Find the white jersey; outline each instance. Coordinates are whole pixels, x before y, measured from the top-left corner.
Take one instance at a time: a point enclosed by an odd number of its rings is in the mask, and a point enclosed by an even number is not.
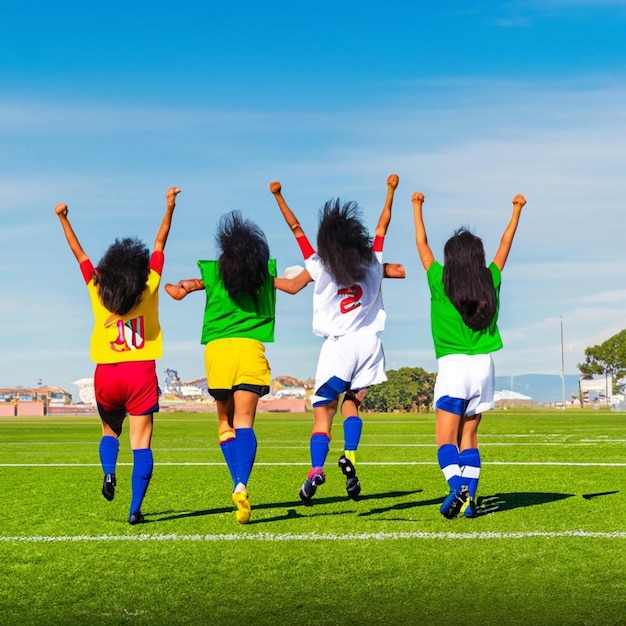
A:
[[[375,246],[375,260],[368,269],[364,279],[348,288],[341,287],[332,279],[316,252],[304,260],[306,268],[314,281],[313,314],[313,331],[315,335],[326,337],[339,337],[366,327],[376,333],[384,329],[386,314],[383,307],[381,286],[383,275],[382,252],[382,238],[377,238]]]

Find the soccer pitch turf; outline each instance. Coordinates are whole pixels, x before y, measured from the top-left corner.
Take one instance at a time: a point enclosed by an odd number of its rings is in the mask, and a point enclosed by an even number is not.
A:
[[[512,410],[487,413],[479,429],[483,465],[478,499],[484,513],[473,519],[445,520],[438,511],[447,488],[436,462],[433,414],[366,414],[357,467],[363,490],[358,502],[346,499],[345,480],[336,463],[342,451],[341,418],[337,418],[326,471],[328,482],[319,488],[312,507],[305,507],[296,495],[309,467],[310,414],[261,414],[257,416],[258,454],[249,486],[253,519],[245,526],[237,524],[230,498],[231,482],[218,446],[215,414],[160,414],[155,419],[153,479],[142,508],[147,522],[132,527],[127,524],[132,457],[126,428],[121,442],[116,499],[108,503],[100,494],[102,476],[98,459],[99,423],[98,417],[0,418],[0,625],[213,624],[356,624],[581,624],[626,624],[626,414],[606,411]]]

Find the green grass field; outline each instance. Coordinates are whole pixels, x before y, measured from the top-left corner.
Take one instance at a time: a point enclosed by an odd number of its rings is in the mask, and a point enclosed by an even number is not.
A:
[[[249,488],[254,513],[250,525],[237,525],[230,500],[231,482],[217,443],[215,415],[164,414],[157,416],[154,440],[155,472],[143,506],[147,523],[132,527],[127,524],[130,491],[131,455],[126,432],[122,438],[116,497],[110,504],[100,495],[101,475],[98,458],[99,422],[98,417],[0,418],[0,625],[229,624],[365,625],[532,624],[569,625],[626,624],[626,413],[599,411],[506,411],[488,413],[481,426],[482,473],[478,501],[488,512],[475,519],[445,520],[438,512],[446,487],[436,462],[433,415],[366,415],[357,468],[364,489],[359,502],[346,499],[344,477],[336,466],[342,443],[341,420],[335,426],[325,485],[319,488],[313,507],[304,507],[296,495],[308,469],[309,414],[262,414],[257,417],[258,455]]]

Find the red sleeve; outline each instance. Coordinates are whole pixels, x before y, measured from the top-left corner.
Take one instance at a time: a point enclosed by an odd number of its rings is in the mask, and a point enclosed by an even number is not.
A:
[[[309,258],[315,254],[315,250],[313,248],[305,235],[295,238],[300,248],[302,253],[305,260]]]
[[[161,277],[164,264],[164,253],[161,251],[153,251],[150,259],[149,266],[150,269],[155,271]]]
[[[384,238],[383,236],[375,236],[372,248],[374,252],[378,252],[382,253],[383,250]]]
[[[86,285],[92,280],[94,273],[94,268],[90,259],[87,259],[81,263],[79,267],[83,277]]]

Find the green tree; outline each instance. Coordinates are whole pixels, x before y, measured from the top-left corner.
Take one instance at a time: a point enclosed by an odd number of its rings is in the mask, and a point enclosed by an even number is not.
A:
[[[397,370],[391,370],[386,372],[388,378],[386,382],[371,387],[361,406],[364,411],[387,412],[397,411],[406,412],[427,412],[432,405],[434,394],[434,386],[436,374],[430,373],[421,368],[404,367]]]
[[[601,344],[589,347],[585,349],[585,362],[578,364],[578,368],[581,373],[586,376],[599,375],[607,373],[611,374],[613,382],[613,392],[618,392],[625,386],[626,372],[626,329],[611,337]]]

